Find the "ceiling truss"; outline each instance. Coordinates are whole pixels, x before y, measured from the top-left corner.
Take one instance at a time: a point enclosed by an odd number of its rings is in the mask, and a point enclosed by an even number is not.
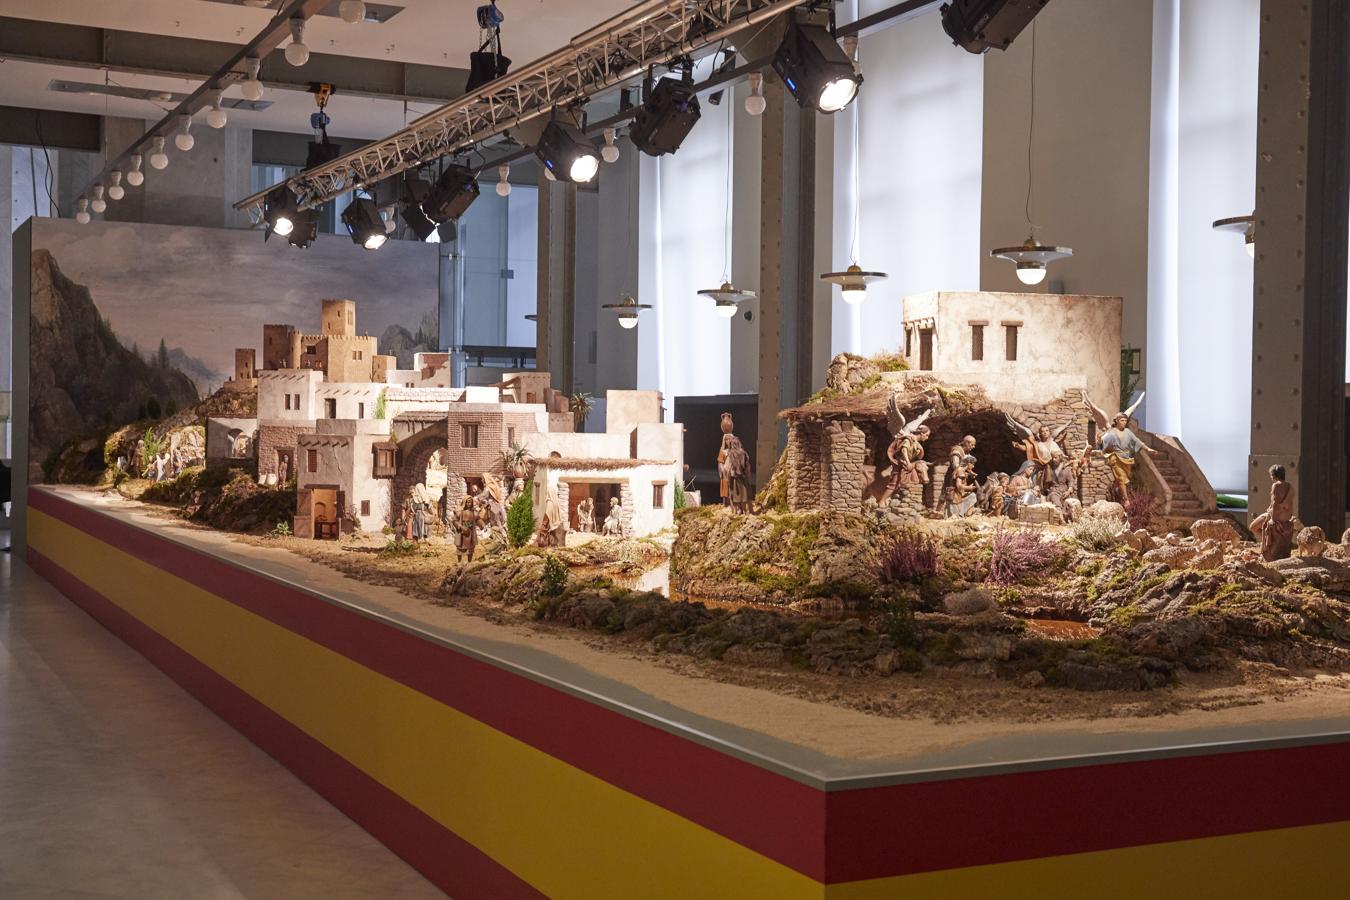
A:
[[[410,124],[406,129],[325,164],[302,172],[284,182],[295,193],[302,208],[311,208],[359,187],[370,186],[399,173],[468,149],[488,138],[559,109],[584,103],[587,99],[641,75],[651,67],[665,65],[709,47],[802,4],[808,0],[650,0],[573,39],[567,46],[448,104]],[[237,202],[235,208],[247,211],[255,222],[261,221],[263,199],[275,186]]]

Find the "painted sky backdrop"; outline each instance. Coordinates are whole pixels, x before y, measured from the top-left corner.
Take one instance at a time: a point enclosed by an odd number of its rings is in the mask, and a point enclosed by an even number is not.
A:
[[[104,222],[81,225],[66,219],[35,219],[32,247],[50,250],[65,276],[87,287],[95,304],[124,343],[137,342],[143,355],[155,351],[161,339],[220,372],[231,373],[235,347],[254,347],[261,357],[262,325],[289,323],[306,332],[318,332],[322,298],[356,299],[358,331],[379,337],[389,325],[399,325],[415,333],[425,313],[435,314],[438,303],[438,259],[435,245],[391,240],[378,252],[363,250],[345,236],[321,235],[307,250],[296,249],[277,236],[264,243],[261,231],[251,231]]]

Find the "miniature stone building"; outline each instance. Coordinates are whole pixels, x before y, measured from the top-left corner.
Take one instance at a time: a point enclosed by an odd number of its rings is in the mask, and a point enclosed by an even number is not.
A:
[[[256,457],[256,446],[258,423],[256,418],[219,418],[214,417],[206,419],[206,466],[252,464]]]
[[[858,510],[881,497],[878,472],[887,468],[886,449],[891,440],[886,406],[897,391],[907,418],[933,408],[925,451],[930,470],[929,484],[895,492],[886,505],[892,514],[910,518],[933,514],[937,507],[950,449],[968,433],[976,438],[977,475],[1015,471],[1025,458],[1011,443],[1023,439],[1007,424],[1005,413],[1031,427],[1070,425],[1060,442],[1072,459],[1097,440],[1096,428],[1081,401],[1081,391],[1114,410],[1119,402],[1121,299],[1107,297],[969,292],[923,294],[905,299],[903,358],[909,371],[886,370],[861,358],[842,355],[832,363],[827,388],[818,399],[780,414],[790,425],[784,461],[788,507],[794,511],[817,509]],[[1179,440],[1134,429],[1159,454],[1142,458],[1136,472],[1144,488],[1161,499],[1163,515],[1194,516],[1217,508],[1213,490]],[[1079,499],[1086,505],[1107,497],[1111,478],[1102,460],[1094,459],[1079,473]]]

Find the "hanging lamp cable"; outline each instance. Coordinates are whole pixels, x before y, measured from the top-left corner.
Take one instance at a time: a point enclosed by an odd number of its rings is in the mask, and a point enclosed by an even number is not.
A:
[[[1024,212],[1026,220],[1033,237],[1037,227],[1031,216],[1031,212],[1033,177],[1033,155],[1036,91],[1036,20],[1032,21],[1030,73],[1030,105],[1028,133],[1027,170],[1027,192]]]
[[[858,264],[860,249],[860,209],[861,205],[860,178],[860,98],[855,98],[852,111],[853,121],[853,210],[852,237],[850,248],[850,262],[854,265]]]
[[[733,156],[734,118],[732,111],[735,103],[727,102],[726,171],[726,190],[724,224],[724,256],[723,283],[731,283],[730,267],[731,241],[730,224],[731,220],[733,191]]]

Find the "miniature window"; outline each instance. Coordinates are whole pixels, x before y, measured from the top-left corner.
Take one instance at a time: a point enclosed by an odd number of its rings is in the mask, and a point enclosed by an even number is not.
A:
[[[331,419],[337,419],[337,403],[336,398],[325,398],[324,402],[325,406],[325,417]]]
[[[653,509],[664,509],[664,501],[665,483],[653,483],[653,488],[652,503]]]
[[[974,361],[982,361],[984,358],[984,323],[971,323],[971,359]]]
[[[360,506],[360,516],[370,516],[370,500],[362,500]]]
[[[469,449],[478,449],[479,428],[478,424],[461,424],[461,447]]]
[[[363,357],[363,352],[359,350],[353,350],[352,353],[352,359],[356,361],[361,361]]]
[[[300,394],[293,394],[294,409],[299,410],[300,408]]]
[[[374,455],[373,464],[373,476],[379,478],[388,478],[396,475],[396,444],[391,443],[374,444],[373,451]]]
[[[1018,333],[1020,328],[1020,324],[1005,324],[1005,356],[1007,361],[1016,361],[1018,358]]]
[[[365,419],[364,406],[364,402],[358,402],[358,412],[357,419]]]
[[[288,410],[292,409],[292,395],[288,393],[285,396],[285,409]]]
[[[318,466],[318,455],[316,449],[309,449],[307,452],[307,471],[310,473],[316,473]]]
[[[904,353],[906,357],[912,356],[913,350],[912,344],[913,334],[913,327],[905,326],[905,349]]]
[[[514,426],[508,426],[507,433],[507,443],[508,447],[514,446],[516,442],[516,430]]]

